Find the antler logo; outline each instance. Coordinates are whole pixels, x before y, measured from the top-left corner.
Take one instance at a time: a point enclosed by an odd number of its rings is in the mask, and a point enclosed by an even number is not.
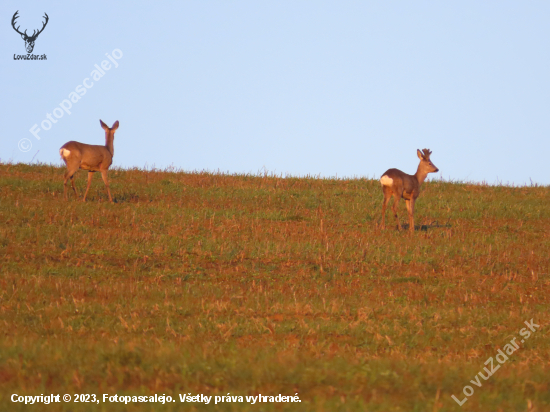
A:
[[[16,28],[15,26],[16,20],[19,16],[18,15],[18,11],[16,11],[12,19],[12,25],[15,31],[19,33],[25,42],[25,46],[28,54],[33,52],[34,46],[36,40],[39,34],[43,31],[47,24],[49,19],[48,15],[45,12],[45,21],[42,28],[37,33],[35,29],[30,37],[27,34],[27,30],[23,33],[19,31],[19,26]]]

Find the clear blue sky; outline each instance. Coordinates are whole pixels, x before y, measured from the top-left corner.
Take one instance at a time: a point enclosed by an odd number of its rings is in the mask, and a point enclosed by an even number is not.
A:
[[[550,185],[550,46],[550,3],[541,1],[179,1],[165,2],[106,1],[80,2],[3,0],[0,5],[1,115],[0,159],[4,161],[60,163],[58,148],[69,140],[103,145],[105,136],[98,119],[110,124],[121,121],[115,139],[114,167],[174,166],[186,170],[219,170],[232,173],[256,173],[265,169],[276,174],[379,177],[387,168],[396,167],[413,174],[417,166],[416,148],[431,148],[433,161],[445,179],[523,184],[533,182]],[[29,130],[47,118],[83,81],[116,48],[122,52],[117,68],[112,67],[60,119],[48,131],[40,130],[38,141]],[[15,61],[13,55],[26,55],[25,44],[11,26],[11,18],[18,9],[20,30],[40,28],[44,11],[49,15],[49,24],[36,40],[33,54],[47,54],[47,61]],[[22,138],[33,147],[26,153],[17,148]]]

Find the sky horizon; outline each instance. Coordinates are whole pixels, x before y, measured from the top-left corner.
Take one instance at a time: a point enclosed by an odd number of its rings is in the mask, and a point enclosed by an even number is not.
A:
[[[121,124],[115,135],[113,168],[173,167],[188,171],[219,171],[232,174],[259,174],[266,170],[277,175],[353,178],[378,178],[391,167],[413,175],[418,165],[416,149],[431,148],[433,163],[441,170],[428,178],[475,183],[520,185],[550,184],[550,167],[545,157],[549,149],[549,80],[550,4],[502,2],[475,3],[397,2],[278,2],[165,2],[150,4],[99,1],[91,4],[7,0],[0,5],[2,74],[4,133],[0,141],[0,161],[62,164],[58,149],[70,139],[89,144],[104,144],[104,135],[99,119],[111,126],[117,119]],[[24,41],[10,24],[17,10],[16,26],[29,35],[43,26],[46,12],[49,20],[35,42],[33,54],[46,60],[21,60],[27,53]]]

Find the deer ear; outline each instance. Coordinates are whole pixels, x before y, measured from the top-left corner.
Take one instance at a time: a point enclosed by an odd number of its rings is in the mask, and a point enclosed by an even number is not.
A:
[[[417,149],[417,156],[418,156],[420,160],[421,160],[425,159],[423,157],[423,155],[421,151]]]
[[[100,120],[100,124],[103,129],[107,131],[108,130],[109,130],[108,126],[103,122],[101,121],[103,120]]]
[[[118,129],[119,125],[119,121],[118,120],[116,121],[115,122],[112,127],[111,130],[116,131],[114,130]]]

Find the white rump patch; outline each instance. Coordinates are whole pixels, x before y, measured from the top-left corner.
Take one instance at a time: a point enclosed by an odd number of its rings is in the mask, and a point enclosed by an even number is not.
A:
[[[61,149],[60,150],[60,154],[63,159],[65,159],[69,156],[71,152],[68,150],[63,148]]]
[[[380,181],[383,186],[392,186],[393,184],[393,179],[385,175],[381,177]]]

